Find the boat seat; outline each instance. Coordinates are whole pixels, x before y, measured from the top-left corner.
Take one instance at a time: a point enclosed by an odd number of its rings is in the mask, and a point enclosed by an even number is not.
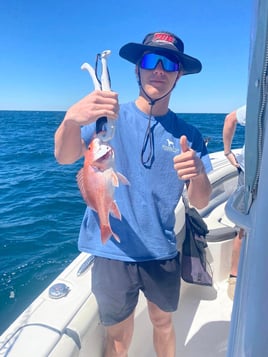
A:
[[[237,235],[239,228],[230,220],[228,218],[225,213],[225,208],[226,202],[223,202],[211,212],[208,216],[203,218],[207,225],[209,230],[209,232],[206,237],[208,242],[219,242],[232,239]]]
[[[206,238],[207,242],[219,242],[232,239],[237,235],[237,229],[232,227],[225,227],[223,226],[222,228],[210,229],[208,235],[207,233]]]

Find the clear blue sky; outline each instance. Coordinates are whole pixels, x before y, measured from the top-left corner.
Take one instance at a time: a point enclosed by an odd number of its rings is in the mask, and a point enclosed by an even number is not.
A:
[[[119,57],[118,52],[121,46],[128,42],[141,42],[145,34],[154,31],[165,30],[174,32],[184,41],[186,53],[201,60],[203,67],[201,74],[184,76],[179,82],[173,93],[170,107],[177,112],[204,112],[226,113],[245,103],[247,90],[250,40],[254,10],[252,0],[173,0],[167,1],[153,0],[138,0],[134,1],[122,0],[42,0],[0,0],[0,110],[67,110],[69,106],[94,89],[88,73],[79,69],[82,63],[87,62],[93,65],[96,54],[108,48],[113,52],[109,58],[109,65],[112,82],[112,89],[119,93],[120,102],[125,102],[136,98],[138,91],[133,65]]]

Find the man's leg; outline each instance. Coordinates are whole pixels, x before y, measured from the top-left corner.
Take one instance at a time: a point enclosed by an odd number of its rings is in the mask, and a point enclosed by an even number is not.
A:
[[[163,311],[156,305],[149,301],[148,300],[148,305],[149,315],[153,325],[153,332],[154,344],[155,350],[157,354],[157,357],[175,357],[176,341],[175,333],[173,324],[172,319],[172,313]]]
[[[106,340],[105,357],[127,357],[128,351],[131,341],[133,333],[134,325],[134,312],[128,318],[118,324],[106,327],[107,336],[106,334]]]
[[[228,295],[233,301],[234,297],[235,289],[239,263],[240,253],[242,243],[242,239],[244,236],[244,230],[240,229],[238,234],[237,235],[234,239],[233,243],[232,256],[231,263],[231,267],[229,279],[229,284],[227,292],[228,292]]]
[[[234,276],[237,276],[238,270],[239,260],[241,247],[242,243],[242,239],[244,235],[244,230],[242,229],[240,229],[238,234],[237,235],[234,239],[233,244],[232,257],[230,274]]]
[[[132,338],[134,325],[134,312],[138,301],[139,291],[137,272],[137,268],[136,264],[127,263],[120,261],[99,257],[95,257],[92,273],[92,289],[97,301],[99,309],[100,320],[106,329],[107,338],[104,357],[123,357],[127,356],[127,352]]]

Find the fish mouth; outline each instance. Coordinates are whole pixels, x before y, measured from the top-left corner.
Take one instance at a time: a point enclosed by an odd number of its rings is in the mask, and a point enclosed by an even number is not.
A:
[[[95,160],[95,162],[99,162],[109,160],[113,155],[113,150],[110,148],[109,148],[106,153],[102,155]]]
[[[101,159],[104,160],[109,159],[112,155],[112,149],[109,149],[107,153],[104,155],[103,155]]]

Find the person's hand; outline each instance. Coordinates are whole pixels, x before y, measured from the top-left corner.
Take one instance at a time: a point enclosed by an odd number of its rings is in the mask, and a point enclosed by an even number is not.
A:
[[[234,167],[239,168],[240,166],[236,158],[235,154],[231,151],[226,156],[226,157],[229,161]]]
[[[80,126],[88,124],[95,122],[98,118],[102,117],[106,117],[110,119],[116,119],[118,114],[119,109],[118,98],[118,94],[114,92],[110,91],[104,91],[96,90],[91,93],[70,107],[66,114],[64,119],[65,123],[74,123]]]
[[[201,159],[197,156],[195,151],[191,149],[188,145],[186,136],[181,136],[180,140],[181,150],[181,154],[178,155],[174,157],[174,168],[177,172],[179,179],[186,180],[193,179],[202,173],[204,173],[204,167]]]

